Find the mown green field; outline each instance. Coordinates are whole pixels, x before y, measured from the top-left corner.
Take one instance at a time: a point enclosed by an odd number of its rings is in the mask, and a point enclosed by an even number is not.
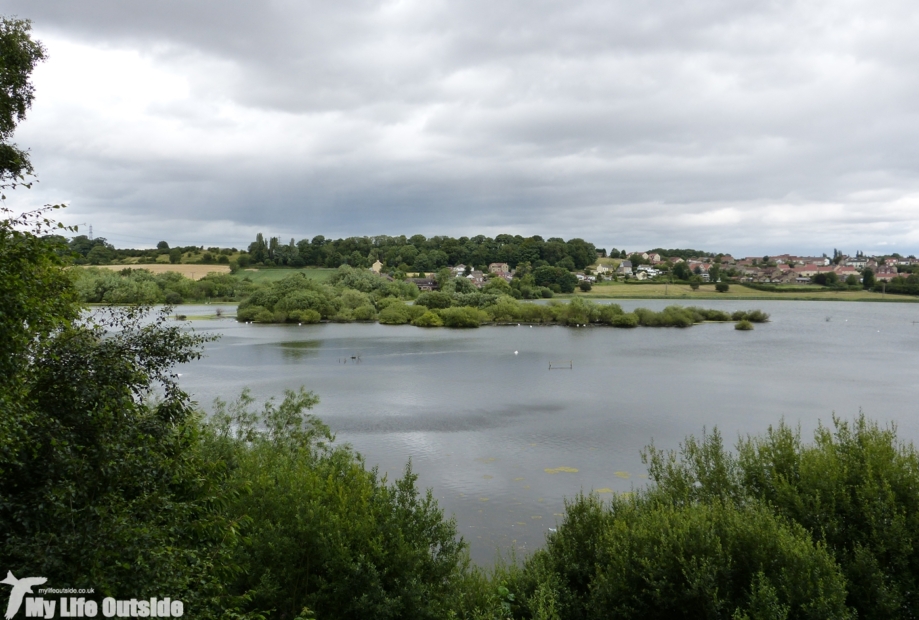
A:
[[[717,299],[760,300],[859,301],[919,302],[919,299],[909,296],[884,294],[866,290],[850,291],[837,291],[818,286],[800,285],[792,291],[779,292],[758,290],[737,284],[731,284],[728,292],[720,293],[716,291],[713,284],[702,284],[696,292],[685,284],[629,284],[614,282],[602,282],[594,285],[591,291],[585,293],[578,291],[576,295],[588,298],[601,299],[672,299],[682,301]]]
[[[275,282],[296,273],[302,273],[311,279],[321,282],[325,282],[335,273],[336,269],[326,268],[305,268],[301,269],[285,268],[265,268],[257,269],[249,268],[247,269],[241,269],[233,276],[241,279],[248,278],[253,282],[258,284]]]

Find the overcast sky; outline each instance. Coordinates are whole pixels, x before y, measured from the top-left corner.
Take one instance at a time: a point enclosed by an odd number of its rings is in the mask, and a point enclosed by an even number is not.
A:
[[[743,254],[847,251],[919,253],[919,5],[913,0],[592,0],[335,2],[227,0],[1,0],[0,13],[31,19],[50,56],[34,74],[37,102],[15,136],[18,145],[30,148],[41,183],[29,192],[16,191],[12,206],[68,201],[65,222],[88,224],[119,247],[156,244],[246,245],[257,231],[286,238],[389,234],[511,234],[582,237],[604,248],[690,247]]]

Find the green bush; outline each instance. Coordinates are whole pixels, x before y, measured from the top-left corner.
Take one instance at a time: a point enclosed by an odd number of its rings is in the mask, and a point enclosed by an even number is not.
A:
[[[476,309],[467,307],[461,308],[450,308],[442,309],[437,312],[443,321],[443,326],[454,328],[477,328],[488,319],[486,314]]]
[[[315,324],[321,322],[321,316],[319,312],[309,309],[304,310],[294,310],[288,315],[288,319],[292,322],[311,324]]]
[[[381,324],[392,325],[400,325],[410,323],[411,317],[407,305],[402,302],[388,304],[379,314],[378,320]]]
[[[356,321],[374,321],[377,317],[377,313],[373,306],[367,304],[355,308],[353,312],[353,316]]]
[[[744,319],[745,320],[738,321],[735,325],[735,330],[748,331],[754,329],[753,323],[748,320]]]
[[[761,323],[768,322],[770,316],[760,310],[753,310],[751,311],[735,311],[731,316],[731,320],[738,321],[746,320],[755,323]]]
[[[242,322],[248,322],[255,321],[255,318],[262,312],[271,312],[261,306],[249,306],[247,307],[239,307],[237,310],[237,321]]]
[[[246,534],[237,549],[236,560],[244,569],[230,587],[243,598],[247,611],[273,610],[269,618],[296,618],[305,606],[321,618],[412,618],[438,620],[449,616],[459,596],[465,545],[457,535],[454,520],[446,519],[429,491],[424,495],[415,488],[417,477],[408,464],[402,477],[390,484],[346,446],[337,446],[328,428],[313,416],[303,414],[318,401],[311,392],[287,393],[283,403],[270,402],[259,412],[247,392],[231,406],[218,402],[205,438],[204,451],[210,461],[232,463],[232,477],[228,480],[225,509],[227,516],[245,525]]]
[[[719,292],[724,293],[728,292],[730,287],[728,283],[721,282],[717,282],[715,286],[716,291]]]
[[[913,445],[898,440],[895,427],[883,428],[861,416],[851,423],[833,417],[833,428],[819,426],[812,443],[804,443],[799,432],[783,423],[763,435],[739,440],[735,454],[725,450],[717,431],[700,439],[688,438],[676,454],[649,448],[644,455],[659,493],[677,503],[728,501],[738,505],[760,500],[784,520],[803,526],[819,544],[826,546],[848,579],[848,604],[858,612],[858,618],[911,618],[919,615],[919,558],[914,550],[919,547],[919,455]]]
[[[639,318],[637,314],[633,313],[624,313],[624,314],[613,316],[610,323],[613,327],[630,328],[638,327],[639,323]]]
[[[420,294],[415,301],[415,305],[424,306],[429,309],[439,309],[448,308],[453,305],[453,296],[448,293],[436,291],[432,292],[425,292]]]
[[[419,327],[440,327],[444,325],[443,319],[436,313],[434,311],[428,310],[427,312],[412,321],[412,324]]]
[[[566,505],[565,517],[555,533],[548,536],[546,548],[535,552],[526,565],[526,574],[520,587],[524,609],[533,614],[536,601],[545,601],[550,592],[560,618],[604,619],[687,618],[848,618],[853,615],[846,607],[846,581],[825,547],[813,543],[805,529],[773,515],[766,505],[754,502],[738,507],[723,502],[675,504],[649,496],[613,500],[606,506],[595,496],[578,496]]]

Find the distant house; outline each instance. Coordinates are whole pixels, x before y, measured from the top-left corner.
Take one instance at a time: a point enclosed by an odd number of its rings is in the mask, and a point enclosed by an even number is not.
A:
[[[609,266],[602,264],[598,264],[595,270],[597,274],[603,274],[612,271],[612,270]]]
[[[662,260],[660,255],[656,253],[652,253],[648,255],[648,260],[649,260],[651,264],[658,264],[663,261]]]
[[[875,281],[889,281],[901,275],[894,270],[879,270],[875,275]]]
[[[480,288],[484,285],[485,281],[485,277],[483,271],[474,270],[466,277],[470,280],[472,284],[478,288]]]
[[[371,269],[371,271],[377,274],[381,272],[383,265],[381,261],[377,260],[373,264],[370,269]]]
[[[854,275],[860,278],[860,274],[856,268],[849,266],[838,266],[835,271],[840,279],[844,279],[851,275]]]
[[[619,274],[632,274],[632,262],[629,260],[622,260],[616,272]]]
[[[487,267],[490,273],[498,274],[502,274],[509,273],[510,271],[509,265],[506,263],[492,263]]]
[[[823,266],[820,266],[812,264],[809,264],[801,266],[795,267],[794,266],[793,271],[798,277],[805,278],[810,278],[818,274]]]
[[[862,256],[858,256],[853,258],[849,258],[844,261],[844,265],[858,269],[862,269],[867,267],[868,261],[866,257]]]
[[[436,290],[438,288],[436,280],[428,278],[411,278],[407,280],[413,283],[423,292]]]
[[[455,276],[461,276],[465,274],[466,267],[464,264],[460,264],[453,267],[452,270]]]

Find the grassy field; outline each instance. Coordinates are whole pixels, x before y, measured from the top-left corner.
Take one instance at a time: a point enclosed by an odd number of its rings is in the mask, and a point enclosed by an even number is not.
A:
[[[194,280],[198,280],[210,273],[228,274],[231,271],[228,265],[176,264],[162,263],[155,264],[139,264],[101,265],[99,267],[116,271],[120,271],[126,268],[137,269],[145,269],[150,271],[155,274],[170,272],[175,272]]]
[[[789,292],[778,292],[762,291],[731,283],[729,292],[723,293],[716,292],[713,284],[702,284],[698,291],[692,291],[689,285],[671,284],[646,284],[634,285],[611,282],[602,282],[594,285],[590,292],[584,293],[578,291],[576,295],[583,298],[636,299],[673,299],[682,302],[690,300],[723,299],[752,300],[806,300],[829,301],[869,301],[918,302],[918,298],[901,295],[887,295],[870,291],[836,291],[817,286],[800,286],[800,290]]]
[[[303,273],[309,278],[320,282],[324,282],[328,280],[337,269],[327,268],[305,268],[301,269],[287,268],[264,268],[260,269],[240,269],[234,276],[241,279],[247,278],[256,283],[269,283],[277,281],[295,273]]]

